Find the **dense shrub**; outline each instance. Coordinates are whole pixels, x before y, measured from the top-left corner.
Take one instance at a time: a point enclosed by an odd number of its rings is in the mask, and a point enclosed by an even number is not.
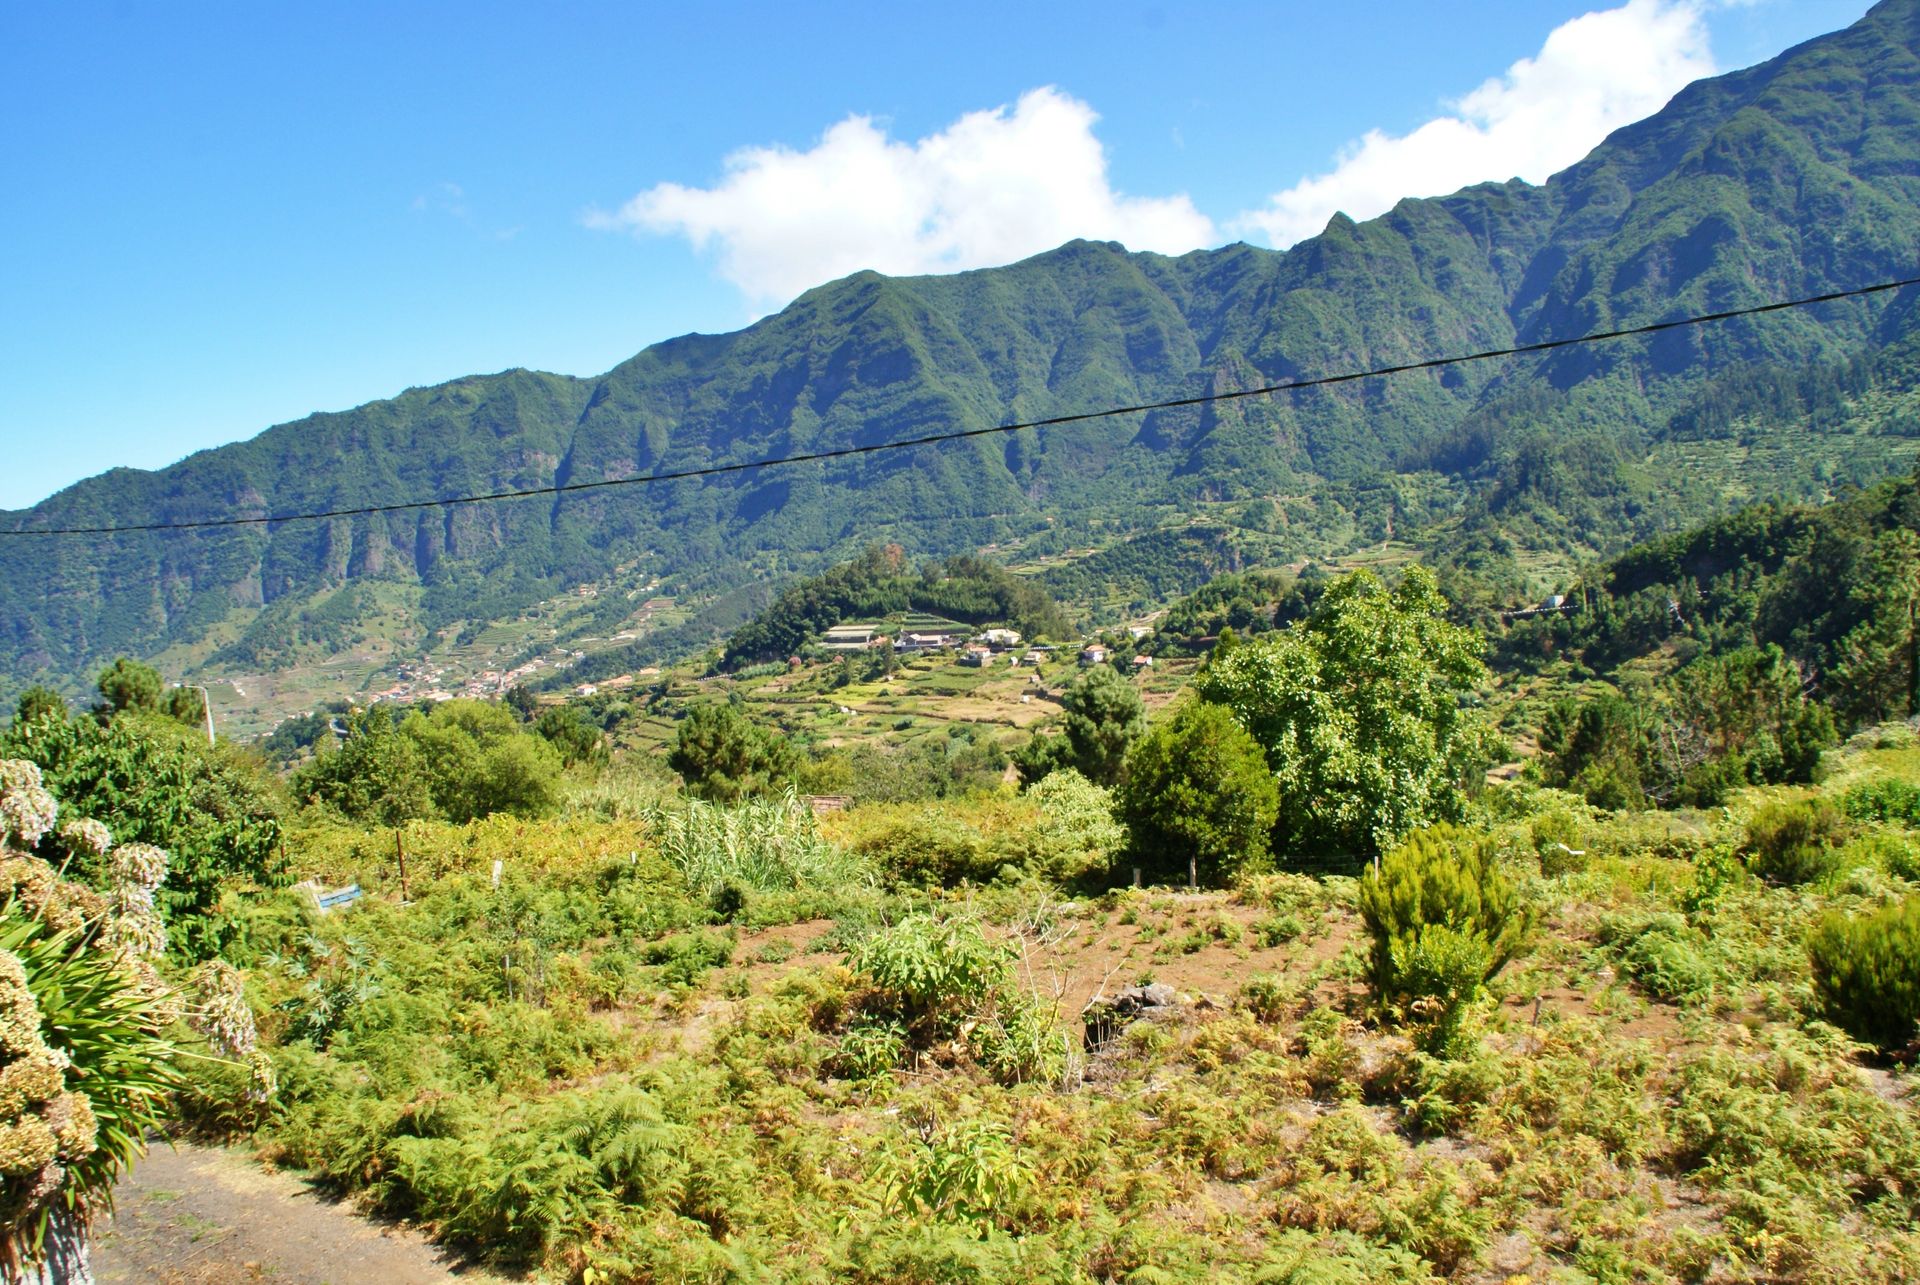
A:
[[[1455,1041],[1469,1008],[1487,981],[1520,951],[1531,921],[1512,884],[1498,868],[1492,839],[1445,825],[1414,833],[1361,879],[1359,908],[1371,941],[1369,975],[1377,1003],[1421,1020],[1428,1047],[1445,1049]]]
[[[1911,898],[1867,915],[1851,916],[1835,911],[1821,920],[1808,941],[1817,998],[1826,1017],[1857,1038],[1892,1051],[1912,1044],[1920,1018],[1920,896]]]
[[[897,803],[961,797],[974,792],[999,788],[1009,759],[991,735],[966,725],[950,724],[945,735],[924,735],[902,743],[862,742],[843,749],[811,748],[796,780],[805,793],[846,794],[858,803]],[[915,725],[911,716],[904,721],[907,728]]]
[[[1160,873],[1187,876],[1216,885],[1270,866],[1271,831],[1280,809],[1278,788],[1260,744],[1237,723],[1231,711],[1221,705],[1192,701],[1138,745],[1128,761],[1127,776],[1120,793],[1122,815],[1131,835],[1131,850],[1142,864]]]
[[[1540,736],[1541,754],[1536,768],[1547,785],[1579,795],[1597,807],[1616,809],[1643,806],[1647,800],[1645,776],[1647,749],[1652,739],[1651,713],[1641,704],[1613,694],[1603,694],[1588,699],[1564,698],[1548,708],[1543,718]]]
[[[1075,769],[1067,768],[1053,772],[1026,790],[1026,797],[1039,807],[1041,823],[1035,835],[1033,864],[1037,874],[1064,885],[1107,872],[1110,860],[1126,841],[1126,831],[1116,819],[1113,793],[1093,783]]]
[[[1882,778],[1853,786],[1841,799],[1841,809],[1855,820],[1888,822],[1911,828],[1920,828],[1920,786],[1895,778]]]
[[[1100,817],[1100,800],[1106,792],[1090,785],[1075,787],[1070,782],[1046,791],[1037,786],[1024,795],[982,794],[958,801],[862,805],[830,816],[823,822],[827,833],[854,854],[869,861],[888,882],[915,886],[942,886],[1036,877],[1067,884],[1105,871],[1117,827]]]
[[[543,711],[533,725],[534,731],[554,747],[567,766],[606,758],[600,729],[590,720],[585,711],[576,706],[555,706]]]
[[[649,944],[641,954],[646,965],[661,967],[661,980],[676,988],[691,988],[697,986],[708,971],[725,966],[732,958],[733,944],[729,938],[708,930],[675,934]]]
[[[280,876],[281,823],[270,780],[228,747],[208,747],[203,737],[159,717],[121,714],[104,725],[92,719],[43,718],[13,724],[0,739],[0,758],[16,758],[37,764],[48,788],[72,811],[103,823],[118,842],[151,844],[171,854],[168,879],[155,894],[174,946],[200,958],[218,951],[231,922],[218,911],[220,883],[231,875],[270,884]],[[84,883],[104,887],[108,874],[102,857],[88,852],[54,851],[55,836],[49,836],[40,850]]]
[[[952,1029],[1007,979],[1011,961],[1007,948],[988,942],[975,923],[923,914],[910,916],[870,937],[849,956],[849,967],[888,995],[902,1018],[913,1024],[929,1023],[943,1031]]]
[[[394,827],[416,819],[472,820],[503,812],[526,818],[545,816],[559,805],[562,757],[545,738],[526,730],[507,707],[471,700],[452,700],[397,721],[379,705],[349,720],[347,737],[337,749],[323,751],[294,774],[292,784],[296,796],[356,822]]]
[[[1601,921],[1598,936],[1627,974],[1658,998],[1672,1002],[1698,998],[1713,989],[1717,979],[1716,970],[1705,952],[1705,939],[1683,916],[1670,912],[1650,914],[1605,916]]]
[[[792,780],[798,765],[794,750],[778,731],[758,726],[730,704],[703,704],[694,707],[680,723],[667,763],[684,779],[688,792],[697,798],[724,803],[785,788]]]
[[[1749,822],[1742,851],[1751,873],[1771,883],[1791,886],[1812,882],[1832,872],[1839,864],[1838,850],[1851,834],[1846,815],[1823,797],[1793,802],[1777,802],[1766,805]]]

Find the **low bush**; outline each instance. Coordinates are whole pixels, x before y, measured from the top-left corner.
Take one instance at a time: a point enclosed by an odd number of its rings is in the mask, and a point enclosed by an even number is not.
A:
[[[1867,915],[1851,916],[1835,911],[1821,920],[1809,938],[1808,948],[1817,999],[1825,1016],[1857,1038],[1889,1051],[1912,1045],[1920,1018],[1920,896],[1911,898]]]
[[[1663,912],[1650,914],[1604,915],[1599,926],[1599,938],[1627,974],[1658,999],[1676,1002],[1702,997],[1713,989],[1719,974],[1705,951],[1706,939],[1679,914]]]
[[[667,984],[679,988],[690,988],[698,985],[708,971],[725,966],[732,958],[733,942],[726,937],[714,932],[701,931],[676,934],[649,944],[641,955],[647,965],[660,967],[662,980]]]
[[[890,883],[937,888],[1035,876],[1062,885],[1102,878],[1118,828],[1103,813],[1105,791],[1070,777],[1058,785],[1050,785],[1057,772],[1022,796],[985,794],[933,803],[865,804],[832,816],[826,823],[828,834],[877,869]]]
[[[987,940],[976,923],[917,913],[874,933],[850,954],[849,967],[873,988],[852,1028],[857,1031],[898,1028],[908,1046],[924,1048],[962,1034],[975,1061],[1001,1082],[1017,1083],[1049,1075],[1064,1052],[1052,1013],[1043,1009],[1032,992],[1017,982],[1013,948]],[[848,1057],[870,1072],[877,1038],[861,1033]]]
[[[1847,869],[1866,868],[1883,871],[1904,879],[1913,880],[1920,877],[1920,853],[1908,838],[1896,832],[1874,831],[1859,835],[1843,846],[1838,853],[1838,866]]]
[[[1464,1018],[1486,982],[1520,951],[1531,920],[1511,881],[1499,870],[1491,838],[1443,825],[1416,832],[1365,875],[1360,884],[1359,909],[1371,941],[1369,976],[1377,1004],[1422,1024],[1421,1043],[1430,1049],[1449,1049],[1462,1032]]]
[[[1586,845],[1581,838],[1579,822],[1568,809],[1556,809],[1533,816],[1528,823],[1527,837],[1538,858],[1542,874],[1551,877],[1586,869]]]
[[[1822,797],[1793,802],[1768,803],[1749,822],[1742,851],[1749,869],[1758,877],[1772,884],[1793,886],[1813,882],[1833,872],[1839,865],[1837,850],[1850,836],[1851,828],[1844,812]]]
[[[1007,947],[988,942],[976,924],[961,919],[941,919],[929,914],[916,914],[875,933],[850,954],[849,966],[889,997],[890,1004],[912,1025],[928,1024],[939,1033],[947,1033],[1006,981],[1013,960]]]
[[[1255,974],[1242,986],[1238,1002],[1259,1021],[1270,1024],[1279,1022],[1288,1016],[1300,1001],[1299,988],[1289,984],[1283,977],[1275,974]]]
[[[1920,828],[1920,787],[1906,781],[1890,778],[1882,778],[1853,786],[1841,799],[1841,809],[1855,820],[1889,822],[1911,828]]]
[[[1270,948],[1298,939],[1304,932],[1304,926],[1298,916],[1287,911],[1262,918],[1254,923],[1251,931],[1261,947]]]

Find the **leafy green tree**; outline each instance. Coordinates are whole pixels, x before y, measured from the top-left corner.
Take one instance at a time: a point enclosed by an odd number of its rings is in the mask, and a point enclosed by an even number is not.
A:
[[[707,704],[694,707],[680,725],[667,763],[682,777],[690,794],[714,802],[732,802],[752,794],[766,793],[792,780],[796,769],[795,754],[782,736],[759,727],[732,705]]]
[[[448,811],[451,819],[477,819],[500,812],[528,818],[549,814],[559,805],[561,793],[560,774],[562,765],[557,750],[540,738],[525,735],[502,739],[486,749],[465,779],[457,811]]]
[[[200,687],[174,686],[164,689],[157,705],[159,712],[176,721],[196,728],[204,726],[207,714],[205,693]]]
[[[410,714],[399,726],[399,734],[417,747],[425,769],[435,810],[448,821],[465,822],[503,811],[528,818],[543,815],[558,803],[561,756],[546,740],[521,725],[515,715],[504,706],[478,700],[450,700]]]
[[[1829,673],[1842,713],[1859,722],[1882,719],[1901,713],[1919,713],[1914,698],[1920,679],[1914,672],[1916,614],[1920,614],[1920,533],[1896,528],[1856,554],[1842,582],[1846,595],[1845,614],[1855,622],[1835,646]]]
[[[329,807],[354,822],[392,827],[435,815],[432,777],[424,754],[414,738],[402,735],[388,710],[377,705],[349,720],[347,737],[336,750],[323,751],[294,774],[291,788],[301,800]]]
[[[581,710],[571,706],[558,706],[544,710],[533,723],[533,730],[557,751],[565,765],[569,767],[598,758],[602,752],[600,729],[593,724]]]
[[[1280,806],[1278,789],[1260,744],[1220,705],[1193,700],[1133,748],[1119,795],[1119,810],[1131,836],[1131,851],[1148,867],[1163,874],[1180,872],[1196,883],[1220,884],[1268,864],[1271,834]]]
[[[1071,745],[1064,735],[1041,733],[1033,736],[1023,745],[1013,751],[1010,757],[1024,785],[1033,786],[1056,771],[1073,767],[1074,759]]]
[[[104,702],[104,712],[111,714],[140,709],[151,710],[158,706],[163,686],[161,675],[156,669],[122,655],[98,675],[96,686]]]
[[[1330,584],[1308,617],[1288,629],[1250,639],[1208,665],[1195,684],[1202,699],[1225,705],[1264,748],[1281,793],[1274,847],[1281,856],[1370,855],[1389,848],[1416,825],[1459,815],[1468,785],[1484,767],[1496,742],[1485,717],[1468,704],[1474,687],[1486,677],[1478,634],[1447,622],[1443,600],[1431,571],[1414,565],[1391,591],[1369,572],[1356,572]]]
[[[1111,786],[1119,781],[1128,751],[1146,730],[1145,706],[1133,683],[1109,667],[1097,666],[1084,672],[1063,694],[1064,736],[1075,769],[1095,784]]]
[[[538,700],[534,693],[523,684],[516,684],[505,692],[502,698],[502,703],[512,710],[524,721],[532,721],[538,708]]]
[[[1708,768],[1680,778],[1680,801],[1704,807],[1717,804],[1727,785],[1813,781],[1822,751],[1837,740],[1832,715],[1806,696],[1801,673],[1776,644],[1762,648],[1749,646],[1693,661],[1674,676],[1669,718],[1705,750]]]
[[[1544,784],[1581,794],[1595,805],[1613,809],[1642,807],[1647,802],[1645,772],[1651,752],[1653,734],[1652,719],[1646,703],[1607,693],[1588,699],[1566,698],[1549,707],[1541,723],[1539,770]]]
[[[16,703],[15,724],[22,724],[44,718],[63,722],[69,715],[68,706],[64,698],[56,691],[43,685],[36,684],[24,690]]]
[[[26,759],[40,766],[47,787],[75,812],[106,824],[116,843],[146,843],[165,849],[172,857],[166,882],[155,896],[175,946],[198,958],[218,951],[231,923],[218,912],[221,880],[234,875],[269,884],[279,879],[281,827],[273,781],[242,755],[224,746],[216,748],[170,720],[130,713],[103,725],[93,719],[18,721],[0,736],[0,758]],[[97,886],[105,884],[107,872],[98,859],[84,852],[73,854],[68,875]]]
[[[1776,645],[1746,646],[1693,660],[1663,685],[1627,696],[1605,693],[1584,700],[1566,699],[1551,707],[1542,722],[1540,772],[1546,784],[1575,791],[1602,808],[1639,808],[1647,804],[1713,806],[1739,785],[1812,781],[1823,750],[1836,739],[1830,712],[1805,696],[1799,670]]]

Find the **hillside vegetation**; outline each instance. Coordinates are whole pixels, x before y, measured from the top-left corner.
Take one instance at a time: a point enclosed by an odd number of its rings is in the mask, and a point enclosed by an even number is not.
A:
[[[261,1053],[201,1061],[167,1088],[174,1126],[235,1141],[492,1264],[563,1282],[783,1280],[1144,1282],[1904,1281],[1920,1270],[1920,1128],[1912,1066],[1920,1047],[1920,743],[1905,700],[1914,632],[1882,574],[1920,537],[1919,481],[1906,477],[1820,509],[1766,505],[1620,555],[1568,592],[1578,611],[1521,617],[1482,637],[1428,569],[1225,577],[1173,610],[1179,651],[1220,628],[1205,656],[1131,673],[1059,660],[1038,684],[930,656],[863,678],[842,657],[665,677],[653,692],[346,715],[286,778],[196,732],[200,710],[130,661],[105,670],[92,713],[34,691],[0,739],[8,783],[43,770],[60,803],[181,853],[154,956],[161,975],[241,978]],[[818,695],[863,702],[896,685],[921,714],[836,738],[803,720]],[[1058,693],[1026,727],[966,721],[988,683],[1014,681]],[[924,579],[880,550],[846,584]],[[46,822],[20,861],[61,861],[72,840]],[[322,914],[293,879],[360,894]],[[115,866],[79,856],[67,870],[111,893]],[[1541,751],[1491,776],[1511,737]],[[830,786],[836,809],[819,816],[797,793]]]
[[[16,689],[38,675],[75,694],[95,667],[124,652],[229,675],[353,654],[361,673],[592,588],[562,632],[584,638],[687,623],[641,620],[642,585],[715,600],[778,575],[812,572],[878,541],[934,558],[1014,542],[1034,560],[1145,538],[1205,514],[1282,545],[1267,562],[1326,556],[1441,523],[1421,539],[1525,581],[1535,555],[1589,557],[1770,491],[1821,499],[1834,484],[1901,471],[1911,457],[1913,365],[1904,355],[1912,301],[1894,294],[1500,363],[817,464],[534,501],[212,531],[8,541],[0,549],[0,671]],[[1887,0],[1854,26],[1744,71],[1695,84],[1543,185],[1485,184],[1356,224],[1343,217],[1285,253],[1238,245],[1171,258],[1080,242],[1003,269],[897,281],[866,272],[819,288],[745,331],[661,343],[594,380],[515,371],[470,378],[277,428],[152,474],[117,469],[4,519],[9,526],[95,525],[281,513],[627,477],[1240,388],[1858,286],[1909,274],[1917,257],[1920,4]],[[1234,559],[1212,539],[1124,587],[1101,566],[1049,574],[1055,594],[1125,604],[1188,592]],[[752,614],[724,609],[674,645],[697,649]]]

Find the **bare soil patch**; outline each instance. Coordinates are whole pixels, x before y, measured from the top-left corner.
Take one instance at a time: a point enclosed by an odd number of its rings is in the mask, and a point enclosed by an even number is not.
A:
[[[233,1151],[183,1142],[171,1147],[159,1143],[118,1186],[116,1215],[97,1230],[91,1257],[100,1285],[229,1285],[260,1280],[293,1285],[436,1285],[456,1281],[492,1285],[509,1279],[465,1266],[414,1229],[378,1223],[359,1215],[293,1174],[266,1170]]]

